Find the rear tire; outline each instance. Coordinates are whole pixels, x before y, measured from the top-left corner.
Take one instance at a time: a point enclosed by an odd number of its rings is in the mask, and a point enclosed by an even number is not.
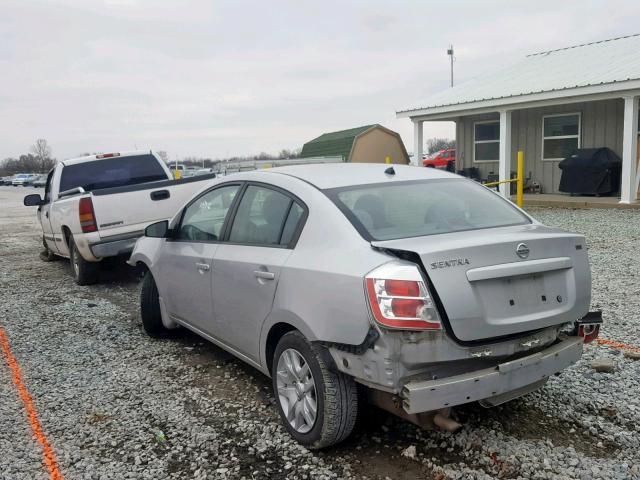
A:
[[[159,295],[155,281],[151,273],[147,270],[142,283],[140,301],[140,311],[143,328],[148,335],[154,338],[160,338],[166,336],[169,332],[162,322],[161,311],[159,301]]]
[[[353,378],[329,368],[331,360],[326,351],[316,345],[310,344],[299,331],[291,331],[281,338],[276,348],[272,364],[272,376],[274,393],[282,421],[289,434],[300,443],[310,449],[320,449],[339,443],[349,436],[355,424],[358,412],[358,400],[357,387]],[[313,404],[315,404],[315,415],[313,415]],[[312,382],[314,387],[306,387]],[[295,368],[286,368],[291,364]]]
[[[70,262],[71,264],[72,273],[77,284],[82,286],[89,285],[96,283],[98,279],[99,268],[99,264],[95,262],[89,262],[84,259],[80,253],[74,241],[73,236],[70,236],[69,241]]]

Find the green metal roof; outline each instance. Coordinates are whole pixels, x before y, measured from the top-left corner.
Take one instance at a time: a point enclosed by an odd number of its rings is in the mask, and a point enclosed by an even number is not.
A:
[[[304,144],[301,153],[302,158],[330,156],[342,156],[346,162],[349,158],[354,140],[359,135],[377,126],[377,124],[373,124],[360,127],[333,132],[326,133]]]

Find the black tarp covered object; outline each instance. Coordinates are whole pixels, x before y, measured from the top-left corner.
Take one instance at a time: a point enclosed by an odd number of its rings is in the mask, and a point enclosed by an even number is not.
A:
[[[559,167],[562,171],[559,190],[566,193],[589,195],[609,195],[619,191],[620,186],[621,158],[609,148],[603,147],[601,148],[588,148],[578,149],[570,156],[559,162]]]

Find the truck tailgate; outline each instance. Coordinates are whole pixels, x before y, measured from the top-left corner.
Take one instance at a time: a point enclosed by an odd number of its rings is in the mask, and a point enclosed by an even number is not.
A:
[[[209,175],[181,180],[171,180],[134,185],[130,187],[118,187],[92,191],[92,198],[93,206],[99,233],[101,237],[113,236],[143,231],[146,226],[157,221],[171,218],[195,193],[209,184],[213,177]]]

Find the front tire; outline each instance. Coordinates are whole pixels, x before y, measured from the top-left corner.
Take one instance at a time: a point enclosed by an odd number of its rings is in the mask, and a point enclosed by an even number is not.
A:
[[[274,393],[282,421],[291,436],[303,445],[311,449],[320,449],[339,443],[349,436],[355,424],[358,410],[358,398],[356,385],[353,378],[331,369],[329,364],[331,360],[321,347],[311,344],[296,330],[283,335],[276,348],[272,364],[272,376]]]
[[[77,284],[82,286],[89,285],[96,283],[98,279],[99,268],[99,264],[95,262],[88,262],[83,258],[78,249],[72,236],[69,238],[69,248],[72,273]]]
[[[155,281],[151,273],[147,270],[142,283],[140,301],[140,311],[143,328],[148,335],[154,338],[160,338],[168,335],[168,330],[162,322],[161,311],[159,301],[159,295]]]

